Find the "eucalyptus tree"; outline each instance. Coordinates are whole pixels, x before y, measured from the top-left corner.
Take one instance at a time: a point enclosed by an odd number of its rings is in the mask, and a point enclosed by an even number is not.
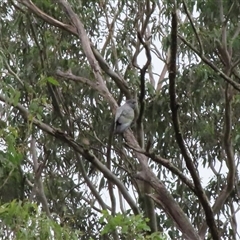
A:
[[[115,220],[113,231],[101,231],[110,219],[119,219],[119,213],[129,218],[127,224],[131,225],[132,215],[142,215],[149,219],[149,228],[145,229],[144,237],[161,231],[172,239],[239,239],[238,221],[239,181],[238,176],[240,132],[238,127],[240,79],[239,68],[240,24],[240,4],[237,0],[195,1],[122,1],[88,1],[62,0],[54,1],[6,0],[1,2],[1,39],[0,43],[1,57],[1,123],[1,199],[2,209],[8,209],[9,214],[0,214],[3,236],[17,236],[28,226],[41,226],[40,222],[29,221],[23,228],[20,220],[18,228],[13,227],[15,218],[10,214],[11,201],[18,201],[24,206],[37,202],[37,207],[24,209],[31,212],[43,212],[52,222],[51,229],[64,226],[82,239],[123,239],[128,236]],[[132,127],[120,136],[114,135],[114,117],[117,107],[132,97],[139,101]],[[99,219],[107,211],[110,215],[103,221]],[[46,237],[61,238],[57,233]],[[129,228],[128,234],[133,234]]]

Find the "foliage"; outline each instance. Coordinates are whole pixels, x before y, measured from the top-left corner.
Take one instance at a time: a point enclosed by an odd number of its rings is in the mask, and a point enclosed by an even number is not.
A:
[[[0,210],[0,218],[2,222],[1,227],[1,239],[11,239],[15,235],[14,239],[24,239],[28,240],[35,239],[78,239],[81,235],[81,231],[74,231],[65,226],[60,226],[54,221],[50,219],[43,213],[39,211],[39,207],[35,204],[32,204],[28,202],[19,202],[14,200],[14,201],[1,205]],[[10,232],[14,231],[14,235]],[[10,233],[6,236],[6,232]]]
[[[152,233],[151,235],[145,236],[145,232],[150,230],[149,225],[148,227],[147,223],[150,219],[145,218],[141,215],[127,215],[119,214],[119,213],[114,216],[110,215],[107,211],[103,211],[103,215],[100,219],[100,222],[105,225],[101,232],[101,235],[113,232],[113,231],[117,230],[119,235],[122,239],[134,239],[138,240],[143,239],[162,240],[166,239],[158,232]]]
[[[0,77],[0,190],[2,238],[21,239],[54,236],[65,239],[81,236],[81,239],[116,239],[120,237],[142,239],[159,239],[160,231],[172,239],[202,239],[239,239],[239,168],[240,130],[239,126],[240,110],[239,85],[240,5],[238,0],[200,1],[165,1],[148,0],[142,1],[100,1],[2,0],[0,4]],[[121,136],[112,136],[112,125],[117,104],[121,105],[129,97],[138,99],[139,106],[132,128]],[[176,71],[170,70],[176,58]],[[177,26],[174,30],[174,18],[176,12]],[[177,52],[172,51],[176,43]]]

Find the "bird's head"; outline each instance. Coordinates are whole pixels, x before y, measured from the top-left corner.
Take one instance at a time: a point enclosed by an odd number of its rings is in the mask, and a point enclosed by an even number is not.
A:
[[[135,109],[137,106],[137,101],[134,99],[130,99],[125,102],[133,109]]]

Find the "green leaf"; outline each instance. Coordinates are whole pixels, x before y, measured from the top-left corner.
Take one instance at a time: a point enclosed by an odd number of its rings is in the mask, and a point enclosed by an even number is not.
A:
[[[48,77],[46,78],[47,82],[48,82],[56,86],[59,86],[60,85],[56,79],[52,77]]]

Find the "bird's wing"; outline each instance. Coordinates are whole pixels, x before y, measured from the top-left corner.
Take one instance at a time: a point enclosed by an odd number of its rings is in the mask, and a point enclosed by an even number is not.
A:
[[[134,118],[134,111],[128,104],[124,104],[124,105],[118,108],[116,112],[115,118],[115,122],[114,131],[116,133],[120,133],[124,131],[125,129],[129,127],[131,123]]]
[[[122,113],[124,105],[122,106],[117,108],[117,110],[115,116],[115,121],[116,123],[118,119]]]
[[[134,116],[134,112],[132,108],[130,107],[125,107],[121,112],[121,113],[116,120],[116,121],[118,124],[122,124],[126,123],[131,122],[132,119],[133,121]]]

